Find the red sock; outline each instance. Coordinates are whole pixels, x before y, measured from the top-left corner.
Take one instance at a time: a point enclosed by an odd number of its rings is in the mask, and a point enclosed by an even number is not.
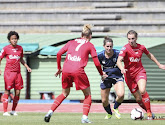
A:
[[[3,104],[4,112],[7,112],[8,104],[8,94],[4,94],[3,97]]]
[[[151,112],[150,99],[148,93],[146,91],[146,93],[142,95],[142,100],[146,108],[147,113],[150,112]]]
[[[56,109],[62,102],[66,97],[62,94],[60,94],[55,100],[53,104],[52,105],[51,110],[54,112]]]
[[[14,96],[13,102],[12,111],[15,111],[16,108],[19,100],[19,96]]]
[[[139,101],[141,102],[137,102],[141,108],[142,108],[146,111],[147,111],[145,106],[143,102],[143,100]]]
[[[87,97],[86,95],[83,103],[83,115],[84,115],[88,116],[89,110],[90,112],[91,102],[91,95],[88,95]]]

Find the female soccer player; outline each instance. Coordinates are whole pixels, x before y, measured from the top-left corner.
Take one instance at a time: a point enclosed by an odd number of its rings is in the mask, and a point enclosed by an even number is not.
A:
[[[117,59],[119,54],[119,50],[113,49],[113,40],[109,37],[105,37],[104,41],[103,42],[103,47],[106,49],[104,50],[98,54],[98,58],[100,62],[100,63],[103,67],[103,72],[109,76],[103,81],[102,80],[100,85],[101,89],[101,95],[103,106],[105,110],[108,114],[106,115],[105,119],[110,119],[112,117],[112,113],[109,102],[109,96],[110,90],[113,84],[116,92],[117,96],[114,106],[113,111],[115,112],[115,116],[119,119],[121,118],[121,116],[118,110],[118,108],[121,104],[124,98],[124,79],[122,74],[120,70],[116,65]]]
[[[51,108],[44,118],[45,122],[49,122],[50,119],[53,113],[56,109],[69,94],[70,92],[70,87],[74,86],[73,85],[72,83],[74,82],[76,87],[76,90],[82,90],[83,93],[85,97],[83,104],[83,115],[81,121],[83,123],[91,123],[88,118],[88,114],[91,106],[91,96],[90,85],[86,74],[84,70],[85,66],[87,65],[88,59],[89,54],[90,54],[94,62],[96,67],[102,78],[104,80],[107,75],[103,75],[103,70],[102,72],[101,66],[97,57],[97,54],[94,46],[90,41],[92,37],[91,25],[84,25],[82,32],[82,38],[69,41],[57,54],[57,62],[58,70],[55,75],[56,77],[62,73],[62,94],[59,95],[55,100]],[[63,69],[61,67],[61,55],[65,53],[66,51],[67,53],[66,58],[64,62]]]
[[[20,62],[25,66],[29,73],[30,71],[31,73],[31,68],[26,64],[23,58],[23,49],[21,46],[17,45],[17,41],[19,40],[19,36],[17,32],[13,31],[10,31],[7,37],[10,43],[10,45],[5,46],[2,50],[0,54],[0,62],[5,56],[6,60],[6,65],[4,73],[5,89],[5,91],[3,97],[3,105],[4,111],[3,116],[7,116],[14,115],[16,116],[17,114],[15,111],[16,108],[19,100],[20,94],[20,92],[23,87],[23,82],[22,77],[20,71]],[[15,92],[15,94],[13,102],[12,110],[9,115],[8,111],[7,113],[8,101],[8,97],[12,88],[14,88]],[[1,69],[0,71],[0,76],[1,74]]]
[[[165,65],[160,64],[154,56],[154,55],[149,52],[145,47],[144,45],[139,44],[135,41],[137,41],[138,34],[134,30],[130,30],[127,34],[128,42],[121,50],[118,59],[117,64],[121,71],[121,73],[123,73],[125,77],[125,80],[129,89],[134,96],[136,100],[136,101],[142,108],[146,110],[147,114],[149,120],[152,120],[154,118],[154,114],[152,114],[150,104],[150,99],[148,94],[146,90],[146,83],[147,79],[146,72],[143,66],[142,65],[141,58],[143,53],[145,53],[149,59],[150,59],[156,63],[160,69],[164,69],[165,71]],[[124,68],[122,65],[122,61],[124,61]]]

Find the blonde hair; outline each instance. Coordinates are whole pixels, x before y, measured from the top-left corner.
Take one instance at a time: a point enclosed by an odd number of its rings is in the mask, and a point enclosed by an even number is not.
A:
[[[90,35],[92,35],[92,30],[91,32],[92,25],[88,24],[85,24],[83,27],[82,34],[82,38],[84,36],[88,38],[89,38]]]

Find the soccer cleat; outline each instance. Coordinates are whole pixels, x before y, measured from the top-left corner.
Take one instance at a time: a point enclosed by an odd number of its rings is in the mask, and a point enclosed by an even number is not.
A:
[[[150,112],[148,112],[147,115],[147,119],[149,120],[153,120],[155,118],[155,114]]]
[[[45,116],[44,120],[45,122],[49,122],[51,117],[53,113],[52,109],[51,111],[50,109],[49,111]]]
[[[14,111],[12,111],[11,110],[10,115],[17,116],[19,115]]]
[[[92,123],[88,118],[84,119],[83,117],[81,120],[82,123]]]
[[[104,119],[111,119],[112,115],[111,114],[107,114]]]
[[[3,116],[9,116],[11,115],[7,112],[5,112],[4,111]]]
[[[121,115],[118,110],[118,108],[116,109],[113,108],[113,110],[115,113],[116,118],[121,119]]]

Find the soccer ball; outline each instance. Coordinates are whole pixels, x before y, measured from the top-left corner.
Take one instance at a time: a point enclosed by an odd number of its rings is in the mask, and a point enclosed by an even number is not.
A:
[[[144,118],[144,114],[142,110],[138,108],[134,108],[131,112],[130,116],[131,114],[131,119],[134,120],[138,120],[138,119],[142,120]]]

